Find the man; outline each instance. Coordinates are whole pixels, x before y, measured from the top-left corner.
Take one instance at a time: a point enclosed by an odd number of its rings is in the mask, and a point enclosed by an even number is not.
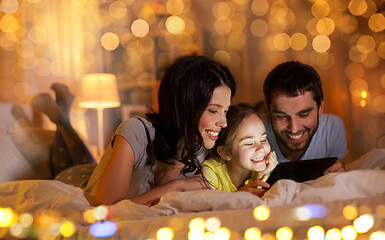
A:
[[[271,147],[276,153],[279,162],[293,161],[329,157],[338,157],[339,161],[324,172],[326,173],[331,172],[344,171],[343,165],[343,160],[348,151],[346,145],[346,134],[343,122],[339,117],[331,114],[322,114],[324,106],[324,99],[320,77],[316,71],[310,66],[297,61],[292,61],[283,63],[275,67],[267,76],[264,83],[264,91],[266,108],[268,115],[262,117],[263,119]]]

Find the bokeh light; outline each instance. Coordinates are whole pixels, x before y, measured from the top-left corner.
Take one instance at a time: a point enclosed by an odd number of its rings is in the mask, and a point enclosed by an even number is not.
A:
[[[344,240],[355,240],[357,236],[357,232],[354,228],[353,226],[349,225],[350,226],[346,226],[341,229],[341,235]]]
[[[185,29],[185,25],[184,20],[177,16],[170,16],[166,21],[166,28],[170,33],[175,34],[179,34],[183,33],[184,29]]]
[[[324,35],[317,35],[313,40],[312,45],[314,50],[320,53],[322,53],[328,51],[331,45],[331,42],[328,36]]]
[[[308,229],[307,235],[309,240],[323,240],[325,235],[325,230],[320,226],[314,226]]]
[[[352,205],[346,205],[345,207],[344,205],[343,211],[343,215],[346,219],[353,220],[357,217],[358,213],[358,210],[356,206]]]
[[[134,21],[131,26],[131,30],[134,35],[138,37],[145,37],[149,32],[149,26],[147,22],[145,20],[141,19],[138,19]]]
[[[106,33],[102,36],[101,41],[102,46],[107,50],[111,51],[116,49],[119,45],[119,40],[118,36],[115,33],[109,32],[107,33]]]
[[[283,227],[279,228],[276,232],[276,234],[277,240],[291,240],[293,236],[293,230],[289,227]]]
[[[251,227],[253,228],[249,228],[245,231],[244,236],[245,240],[259,240],[261,237],[261,231],[260,229],[256,227]]]
[[[259,221],[266,221],[270,216],[270,211],[269,207],[261,205],[256,207],[253,212],[255,219],[257,219]]]
[[[342,236],[341,238],[341,233],[340,229],[336,228],[331,228],[333,229],[329,229],[326,233],[325,236],[325,240],[341,240]]]
[[[160,229],[159,229],[156,234],[156,236],[158,240],[169,240],[173,239],[174,234],[171,228],[165,227]]]

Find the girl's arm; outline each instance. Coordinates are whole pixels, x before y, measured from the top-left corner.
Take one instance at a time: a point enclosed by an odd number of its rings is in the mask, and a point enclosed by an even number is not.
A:
[[[125,198],[126,198],[129,189],[134,162],[134,154],[132,149],[129,143],[121,136],[117,135],[115,138],[114,146],[109,160],[103,172],[99,183],[97,188],[95,202],[98,205],[102,204],[105,205],[110,205]]]

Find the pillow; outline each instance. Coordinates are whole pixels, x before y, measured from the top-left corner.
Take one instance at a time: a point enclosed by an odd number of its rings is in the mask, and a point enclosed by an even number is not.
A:
[[[38,179],[52,179],[52,176],[50,168],[51,148],[53,143],[54,135],[54,131],[46,130],[41,128],[33,127],[24,127],[15,123],[14,127],[8,130],[8,135],[16,147],[24,157],[35,170],[39,176]]]
[[[20,180],[27,179],[36,179],[38,175],[37,174],[34,169],[31,165],[24,157],[9,138],[5,130],[0,127],[0,167],[1,165],[0,172],[0,182],[4,182]]]

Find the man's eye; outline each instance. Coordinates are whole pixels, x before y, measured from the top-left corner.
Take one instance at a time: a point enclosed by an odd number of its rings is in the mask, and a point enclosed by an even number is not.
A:
[[[307,114],[300,114],[299,117],[304,118],[310,115],[308,114],[310,113],[305,113]]]
[[[288,117],[284,115],[275,115],[275,118],[278,119],[285,119]]]

